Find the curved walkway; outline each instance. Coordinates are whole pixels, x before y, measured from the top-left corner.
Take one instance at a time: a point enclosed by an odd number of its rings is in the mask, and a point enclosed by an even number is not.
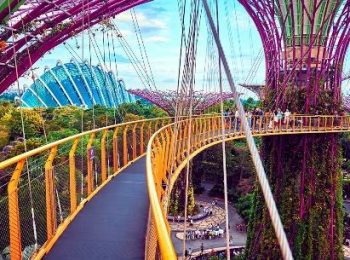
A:
[[[46,259],[64,260],[107,259],[144,259],[145,239],[149,206],[149,202],[146,185],[145,162],[145,158],[143,157],[129,166],[112,180],[99,192],[95,195],[94,199],[87,203],[82,211],[78,214],[74,220],[68,227],[45,258]]]

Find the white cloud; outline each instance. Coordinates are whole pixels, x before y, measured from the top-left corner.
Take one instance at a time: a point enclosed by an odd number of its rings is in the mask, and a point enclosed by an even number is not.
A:
[[[156,29],[163,30],[167,29],[167,25],[166,24],[163,20],[151,18],[152,17],[146,17],[145,14],[139,11],[136,12],[136,14],[137,20],[140,27],[151,27]],[[129,11],[127,11],[120,14],[116,17],[116,21],[121,22],[128,23],[132,24],[132,19],[131,15]]]

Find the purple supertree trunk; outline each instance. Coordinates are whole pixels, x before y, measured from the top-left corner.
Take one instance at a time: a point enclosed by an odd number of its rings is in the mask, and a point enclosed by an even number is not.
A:
[[[331,0],[239,0],[253,20],[260,34],[265,53],[266,67],[266,81],[264,106],[266,110],[283,109],[287,108],[296,113],[311,114],[332,114],[341,112],[341,85],[343,65],[350,38],[350,1]],[[338,134],[310,135],[264,138],[262,146],[262,155],[283,223],[295,258],[300,259],[334,259],[342,257],[342,194],[340,164],[340,150],[338,144]],[[247,257],[251,259],[280,258],[280,253],[270,221],[259,189],[256,190],[253,212],[248,234]]]

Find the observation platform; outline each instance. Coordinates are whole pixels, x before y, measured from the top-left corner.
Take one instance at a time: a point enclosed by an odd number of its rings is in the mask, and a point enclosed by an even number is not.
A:
[[[145,162],[145,157],[142,157],[124,170],[115,177],[100,191],[95,195],[93,200],[89,201],[68,227],[45,257],[45,259],[65,260],[92,259],[144,259],[145,245],[145,239],[147,224],[149,205],[146,183]]]

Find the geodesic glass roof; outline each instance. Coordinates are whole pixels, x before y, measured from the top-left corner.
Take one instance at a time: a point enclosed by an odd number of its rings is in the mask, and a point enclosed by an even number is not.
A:
[[[111,71],[107,71],[99,65],[97,66],[91,66],[85,63],[79,63],[73,60],[69,63],[64,64],[60,62],[53,68],[46,68],[44,74],[36,78],[33,84],[27,88],[21,98],[22,106],[27,107],[57,107],[69,105],[82,106],[89,108],[95,105],[101,105],[107,107],[116,107],[121,104],[135,101],[134,95],[127,93],[123,80],[117,80]]]

